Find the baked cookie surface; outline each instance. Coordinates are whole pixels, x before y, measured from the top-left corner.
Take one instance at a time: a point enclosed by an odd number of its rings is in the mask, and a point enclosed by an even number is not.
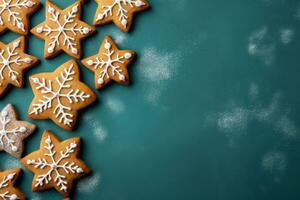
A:
[[[21,162],[24,166],[35,174],[33,179],[32,186],[32,192],[41,191],[53,188],[60,192],[64,197],[68,197],[71,193],[72,187],[74,180],[79,178],[91,172],[84,162],[77,158],[80,148],[80,138],[73,138],[60,142],[56,136],[49,131],[45,131],[42,137],[39,150],[32,153],[21,159]]]
[[[129,76],[127,68],[135,56],[135,52],[130,50],[119,50],[113,40],[108,36],[106,36],[100,47],[98,54],[82,60],[82,63],[89,69],[94,72],[95,76],[95,86],[97,89],[101,89],[107,85],[112,80],[121,84],[129,84]]]
[[[36,128],[36,126],[28,122],[23,121],[19,121],[17,118],[17,114],[14,108],[11,104],[9,104],[1,111],[0,116],[0,151],[4,151],[10,154],[15,157],[20,158],[23,152],[24,147],[23,146],[23,140],[33,133],[33,132]]]
[[[80,73],[79,68],[76,62],[71,60],[58,67],[53,73],[43,73],[34,75],[30,77],[30,82],[33,92],[35,96],[31,103],[28,113],[28,117],[34,119],[50,119],[54,122],[59,126],[67,130],[71,130],[73,129],[77,119],[78,111],[79,110],[91,104],[96,100],[96,96],[92,90],[86,85],[80,81]]]
[[[138,12],[144,11],[145,10],[149,8],[149,3],[145,0],[95,0],[98,4],[98,8],[95,15],[94,20],[94,25],[101,25],[106,24],[112,22],[121,29],[126,32],[129,32],[133,22],[133,16]]]
[[[54,57],[63,51],[69,55],[75,58],[80,59],[82,55],[81,44],[81,40],[89,36],[95,32],[94,28],[86,23],[80,20],[81,18],[82,6],[80,1],[76,2],[67,8],[63,10],[53,3],[48,0],[46,2],[46,20],[42,23],[33,28],[31,31],[34,35],[44,40],[45,40],[44,55],[45,58],[52,58]]]
[[[6,92],[10,85],[12,85],[19,88],[24,86],[24,82],[23,75],[26,70],[36,65],[39,61],[37,58],[30,55],[24,53],[26,44],[25,37],[20,37],[7,45],[1,42],[0,43],[0,97],[4,96],[5,92]]]
[[[21,172],[21,169],[19,168],[15,168],[17,169],[14,169],[3,171],[0,170],[0,196],[1,200],[25,200],[26,198],[24,194],[18,189],[15,187],[14,186],[14,185],[18,178]]]
[[[0,35],[8,29],[19,34],[23,35],[27,35],[29,32],[30,23],[28,17],[28,16],[32,14],[38,9],[41,4],[38,0],[0,0]]]

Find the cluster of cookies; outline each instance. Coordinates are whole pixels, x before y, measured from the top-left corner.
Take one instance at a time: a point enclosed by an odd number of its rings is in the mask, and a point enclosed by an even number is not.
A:
[[[84,0],[78,1],[63,10],[48,0],[46,2],[46,20],[29,31],[30,27],[29,16],[35,12],[42,4],[37,0],[0,0],[0,35],[8,30],[24,35],[6,45],[0,41],[0,98],[4,95],[10,86],[24,87],[24,72],[38,63],[40,59],[25,53],[26,37],[30,32],[45,41],[44,56],[47,59],[53,58],[63,52],[77,59],[82,59],[81,40],[91,35],[96,31],[94,27],[89,25],[81,20],[82,5]],[[75,126],[79,110],[93,103],[96,99],[95,93],[84,83],[80,79],[80,70],[75,60],[71,60],[59,66],[53,73],[41,73],[29,77],[30,83],[35,96],[28,110],[28,117],[34,119],[50,119],[62,128],[71,131]],[[45,131],[41,139],[39,150],[24,157],[20,161],[23,165],[35,174],[32,184],[32,191],[40,191],[54,188],[66,198],[70,196],[73,181],[89,173],[90,169],[78,157],[80,146],[80,138],[72,138],[61,142],[51,131]],[[81,60],[82,64],[95,73],[95,89],[102,89],[113,80],[119,84],[129,84],[129,74],[127,68],[135,56],[135,52],[130,50],[120,50],[110,37],[106,36],[96,55]],[[17,114],[13,106],[9,104],[0,113],[0,151],[4,151],[18,158],[22,158],[23,148],[23,140],[35,131],[36,126],[28,122],[18,120]],[[99,4],[94,19],[94,25],[103,25],[111,22],[127,33],[132,25],[133,15],[137,12],[147,9],[149,5],[146,0],[94,0]],[[0,199],[9,200],[25,200],[25,195],[14,186],[16,180],[21,172],[21,169],[13,169],[0,172]]]

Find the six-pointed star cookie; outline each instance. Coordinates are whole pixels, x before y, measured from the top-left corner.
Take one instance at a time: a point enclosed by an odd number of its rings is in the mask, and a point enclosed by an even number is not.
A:
[[[23,152],[23,140],[31,134],[32,134],[36,127],[36,126],[28,122],[22,121],[18,121],[17,116],[17,114],[11,104],[9,104],[1,111],[0,116],[0,151],[5,151],[13,156],[20,158]]]
[[[78,110],[83,108],[89,105],[95,101],[96,97],[93,91],[89,87],[79,80],[80,75],[79,68],[74,60],[72,60],[62,65],[58,68],[52,73],[43,73],[31,76],[30,79],[31,86],[35,96],[30,106],[28,117],[35,119],[52,119],[56,124],[65,129],[70,130],[74,127],[77,118]]]
[[[135,56],[135,52],[130,50],[119,50],[116,45],[110,37],[106,35],[106,37],[102,43],[98,54],[94,56],[82,60],[82,63],[90,70],[94,71],[95,75],[95,88],[100,89],[106,85],[112,80],[122,84],[129,84],[129,77],[127,69],[128,66]]]
[[[90,169],[84,164],[84,162],[77,158],[80,148],[80,138],[73,138],[60,142],[52,132],[45,131],[42,137],[39,150],[30,154],[22,159],[21,162],[23,165],[35,174],[32,184],[32,191],[40,191],[49,189],[54,188],[61,193],[64,197],[68,197],[71,191],[72,186],[74,180],[79,178],[89,173],[90,173]]]
[[[95,15],[94,20],[94,25],[101,25],[106,24],[110,22],[114,22],[119,28],[128,33],[130,29],[132,24],[133,19],[133,15],[138,12],[142,11],[148,8],[149,6],[148,2],[145,0],[95,0],[98,4],[98,8]]]
[[[34,57],[24,53],[25,47],[25,37],[21,37],[6,45],[1,42],[0,43],[0,97],[4,95],[4,94],[8,88],[9,85],[13,85],[17,87],[23,87],[24,85],[23,74],[25,70],[33,66],[38,63],[38,59]]]
[[[59,7],[47,0],[46,5],[46,21],[32,29],[31,32],[38,37],[45,40],[44,55],[45,58],[52,58],[59,54],[62,51],[80,60],[82,54],[80,41],[95,32],[94,28],[80,20],[81,16],[81,2],[76,2],[64,10],[61,10]]]
[[[20,168],[15,168],[17,169],[13,169],[4,171],[0,171],[0,199],[3,200],[25,200],[26,198],[24,194],[18,189],[15,187],[14,186],[14,185],[20,174],[22,172]]]
[[[37,0],[0,0],[0,34],[2,33],[8,29],[12,31],[23,35],[27,35],[29,33],[29,29],[30,23],[28,17],[31,14],[37,10],[40,5],[39,1]]]

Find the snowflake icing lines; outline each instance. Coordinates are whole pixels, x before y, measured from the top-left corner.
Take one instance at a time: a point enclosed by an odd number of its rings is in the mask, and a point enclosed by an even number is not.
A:
[[[57,139],[53,133],[46,131],[43,135],[40,147],[40,150],[36,151],[22,159],[21,162],[30,170],[35,173],[35,175],[33,183],[34,191],[41,190],[44,188],[48,188],[52,186],[65,195],[68,195],[70,192],[70,188],[72,185],[72,181],[90,172],[89,168],[79,159],[77,157],[80,147],[80,138],[74,138],[61,142]]]
[[[9,187],[9,184],[16,178],[17,174],[16,172],[12,172],[2,177],[1,176],[2,180],[0,180],[0,196],[2,200],[17,200],[20,198],[17,195],[17,194],[12,193],[8,191]]]
[[[81,10],[80,3],[76,3],[71,6],[65,10],[61,10],[55,5],[47,1],[47,10],[46,21],[40,25],[37,26],[33,31],[33,33],[40,37],[46,37],[46,45],[45,47],[47,54],[52,55],[55,53],[56,48],[64,49],[67,53],[71,53],[71,55],[80,55],[80,45],[79,40],[91,34],[95,30],[85,23],[79,20]]]
[[[12,43],[12,47],[2,48],[0,48],[0,87],[3,86],[1,82],[8,78],[17,86],[21,85],[18,79],[18,76],[21,75],[19,71],[16,67],[12,67],[12,65],[18,66],[26,64],[26,65],[31,64],[33,63],[33,59],[29,57],[24,57],[26,58],[21,57],[19,52],[16,50],[20,47],[21,43],[21,38]],[[6,70],[8,71],[7,75],[9,76],[5,78],[4,72]],[[23,44],[25,42],[23,41],[22,41]],[[3,44],[0,46],[4,46]]]
[[[24,13],[28,12],[28,9],[35,9],[40,4],[34,0],[0,0],[0,27],[2,28],[8,24],[10,24],[14,27],[17,27],[21,32],[26,33],[26,29],[25,20],[27,19],[23,19],[27,16]],[[4,23],[7,22],[7,24]]]
[[[98,25],[109,21],[112,17],[116,16],[117,18],[118,23],[116,24],[119,24],[123,30],[128,31],[130,27],[133,13],[139,11],[146,9],[149,6],[145,1],[141,0],[117,0],[109,1],[112,3],[108,4],[107,3],[107,2],[102,0],[98,0],[99,6],[98,10],[99,10],[96,15],[94,24]]]
[[[38,114],[52,107],[53,101],[57,99],[57,104],[53,111],[56,116],[54,117],[59,118],[59,122],[62,123],[62,122],[66,125],[71,125],[73,115],[67,112],[71,110],[70,106],[66,106],[62,104],[61,98],[68,98],[70,105],[74,102],[83,101],[91,96],[82,92],[84,91],[70,89],[68,93],[62,93],[63,88],[64,89],[72,87],[68,82],[72,80],[75,73],[73,69],[74,65],[72,65],[68,68],[65,68],[63,72],[55,79],[59,87],[57,91],[53,91],[53,81],[48,79],[48,81],[44,78],[41,79],[37,78],[32,78],[32,80],[36,85],[36,89],[42,93],[48,95],[43,97],[38,104],[34,104],[34,108],[30,114]]]
[[[41,114],[51,109],[54,116],[54,121],[72,128],[75,116],[74,115],[75,109],[72,109],[72,106],[76,106],[76,104],[88,103],[94,101],[94,93],[79,81],[79,71],[78,67],[75,62],[71,61],[66,63],[56,70],[54,73],[57,74],[54,78],[45,78],[52,76],[48,73],[35,76],[31,77],[32,86],[34,91],[41,96],[35,99],[32,104],[30,110],[29,115],[32,116]],[[77,85],[78,89],[73,89],[73,84]]]
[[[33,165],[36,169],[43,169],[47,168],[47,173],[43,174],[37,176],[36,181],[35,187],[39,187],[49,183],[52,179],[52,174],[54,174],[54,178],[53,179],[56,184],[62,191],[67,192],[68,187],[67,186],[66,175],[63,175],[59,170],[63,170],[65,174],[76,174],[74,173],[80,174],[84,172],[82,168],[77,165],[73,162],[71,162],[65,161],[65,159],[70,157],[72,153],[74,153],[75,150],[78,145],[78,144],[74,142],[67,146],[65,150],[60,152],[57,160],[56,158],[55,160],[57,152],[54,149],[54,144],[53,144],[50,136],[48,136],[45,141],[46,145],[44,147],[46,151],[47,152],[43,155],[50,159],[43,158],[39,158],[36,160],[27,160],[27,164],[29,165]]]
[[[101,88],[106,84],[112,79],[120,83],[128,83],[128,75],[127,66],[131,61],[134,57],[135,53],[134,51],[126,50],[118,50],[116,45],[111,38],[107,36],[101,46],[98,55],[88,58],[83,60],[83,64],[95,72],[95,79],[96,87]]]
[[[19,150],[15,143],[16,143],[16,141],[14,137],[19,137],[27,131],[27,128],[24,126],[20,126],[14,127],[12,130],[8,129],[8,125],[9,125],[12,119],[9,116],[9,112],[5,109],[1,112],[0,121],[0,128],[1,126],[0,133],[0,149],[7,148],[7,147],[12,150],[11,151],[15,152]]]

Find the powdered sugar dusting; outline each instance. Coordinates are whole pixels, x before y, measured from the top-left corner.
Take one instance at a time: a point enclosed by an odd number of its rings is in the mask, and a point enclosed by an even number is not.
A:
[[[147,89],[146,100],[153,105],[157,105],[162,94],[165,89],[166,89],[168,81],[172,80],[176,73],[176,67],[178,64],[181,57],[180,53],[171,52],[165,53],[167,52],[161,52],[158,50],[153,48],[149,48],[144,50],[141,54],[141,63],[139,68],[139,72],[144,79],[147,85],[148,91]]]
[[[101,177],[100,174],[96,173],[92,175],[81,180],[78,184],[78,191],[82,193],[89,193],[94,192],[99,186],[101,181]]]
[[[87,115],[86,114],[85,119],[88,125],[92,130],[92,132],[95,138],[96,139],[101,142],[105,141],[106,137],[107,139],[108,134],[107,130],[104,128],[98,120],[98,119],[93,118],[91,115]]]

